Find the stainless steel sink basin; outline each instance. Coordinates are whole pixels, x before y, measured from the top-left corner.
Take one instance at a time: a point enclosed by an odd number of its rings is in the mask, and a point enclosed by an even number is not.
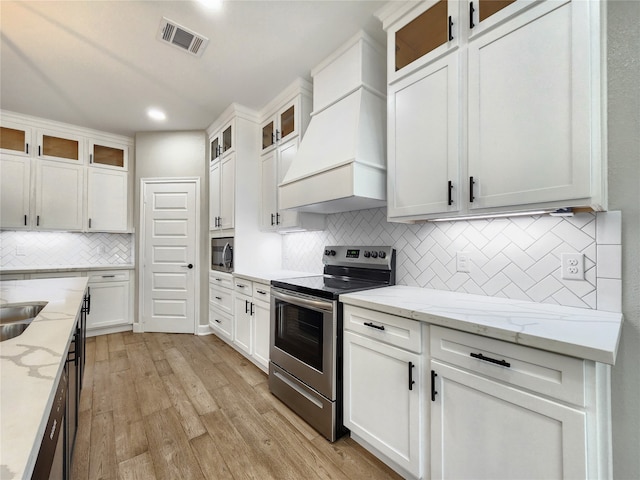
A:
[[[0,341],[8,340],[22,334],[25,330],[44,307],[47,303],[32,303],[34,304],[12,305],[0,306]]]

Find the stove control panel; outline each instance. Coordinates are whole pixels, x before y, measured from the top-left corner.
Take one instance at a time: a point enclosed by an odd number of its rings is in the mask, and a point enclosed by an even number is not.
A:
[[[358,266],[372,268],[379,268],[388,265],[392,260],[394,248],[386,246],[327,246],[324,250],[323,263],[327,265]]]

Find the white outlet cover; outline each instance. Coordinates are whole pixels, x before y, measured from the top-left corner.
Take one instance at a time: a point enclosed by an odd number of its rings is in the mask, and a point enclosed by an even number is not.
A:
[[[470,254],[466,252],[456,252],[456,271],[463,273],[470,273]]]
[[[584,254],[580,253],[561,253],[561,278],[571,280],[584,280],[585,276],[584,271]]]

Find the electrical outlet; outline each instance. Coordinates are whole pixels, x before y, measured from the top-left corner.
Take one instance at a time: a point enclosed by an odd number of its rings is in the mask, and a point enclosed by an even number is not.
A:
[[[456,272],[469,273],[470,271],[470,254],[465,252],[456,252]]]
[[[584,254],[578,253],[561,253],[561,279],[584,280]]]

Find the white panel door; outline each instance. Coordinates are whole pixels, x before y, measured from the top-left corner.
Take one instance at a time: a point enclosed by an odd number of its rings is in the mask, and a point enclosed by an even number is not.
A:
[[[142,330],[149,331],[184,333],[195,333],[195,297],[196,253],[197,185],[193,182],[176,183],[144,183],[143,226],[142,236],[143,240]]]

